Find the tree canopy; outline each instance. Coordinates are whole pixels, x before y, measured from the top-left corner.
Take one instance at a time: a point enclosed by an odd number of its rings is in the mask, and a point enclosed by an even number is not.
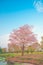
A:
[[[10,43],[12,43],[20,46],[22,50],[22,56],[24,51],[25,46],[26,46],[35,42],[37,42],[36,36],[35,35],[32,30],[32,27],[28,25],[25,25],[16,30],[13,30],[11,34],[10,35],[10,39],[9,37]]]

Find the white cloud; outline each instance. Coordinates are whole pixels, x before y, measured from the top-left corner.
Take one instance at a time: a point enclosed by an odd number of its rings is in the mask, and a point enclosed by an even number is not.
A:
[[[36,35],[37,33],[37,38],[39,43],[41,40],[41,36],[43,36],[43,30],[42,29],[43,27],[38,28],[40,27],[38,26],[34,28],[33,31]]]
[[[8,43],[9,35],[10,34],[8,34],[0,36],[0,45],[3,49],[5,47],[6,48]]]
[[[35,0],[34,2],[34,6],[38,12],[43,12],[43,5],[42,0],[36,0],[38,1]]]

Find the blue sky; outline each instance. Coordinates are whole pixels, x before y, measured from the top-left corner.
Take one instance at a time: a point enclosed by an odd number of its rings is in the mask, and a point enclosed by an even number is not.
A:
[[[35,29],[34,32],[40,36],[43,35],[43,0],[0,0],[0,36],[2,37],[0,37],[2,41],[4,35],[8,35],[11,31],[12,33],[12,30],[26,24],[31,25],[33,25]]]

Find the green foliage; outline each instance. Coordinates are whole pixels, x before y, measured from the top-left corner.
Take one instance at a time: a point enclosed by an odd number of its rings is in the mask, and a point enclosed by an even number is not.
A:
[[[31,46],[29,46],[27,52],[32,52],[30,53],[34,52],[35,49]]]
[[[2,50],[0,46],[0,53],[2,53]]]

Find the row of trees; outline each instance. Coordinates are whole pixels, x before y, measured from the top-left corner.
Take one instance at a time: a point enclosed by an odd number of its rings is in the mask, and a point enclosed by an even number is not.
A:
[[[4,53],[7,52],[7,48],[1,48],[0,46],[0,53]]]
[[[41,38],[41,48],[43,52],[43,35]]]
[[[43,51],[42,47],[42,43],[41,46],[38,42],[36,43],[35,43],[31,45],[25,46],[24,51],[28,53],[29,52],[39,51]],[[12,44],[8,44],[8,51],[11,52],[21,52],[21,48],[17,45]]]

